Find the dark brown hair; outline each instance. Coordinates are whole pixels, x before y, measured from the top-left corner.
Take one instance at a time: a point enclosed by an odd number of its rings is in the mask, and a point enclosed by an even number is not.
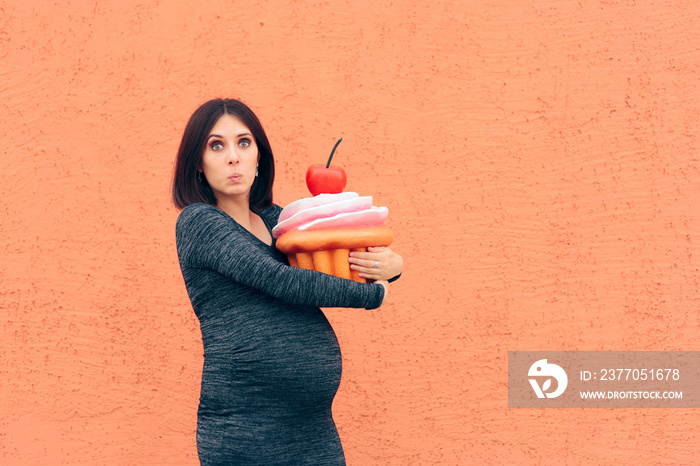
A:
[[[200,202],[216,205],[217,201],[211,188],[203,177],[201,183],[197,176],[208,137],[212,129],[221,116],[228,114],[239,118],[249,129],[255,139],[259,154],[258,175],[252,185],[250,196],[250,207],[257,210],[272,206],[272,190],[274,179],[274,161],[272,151],[264,130],[257,117],[249,107],[236,99],[214,99],[205,103],[194,112],[187,123],[179,148],[176,161],[172,186],[173,203],[180,209],[194,203]]]

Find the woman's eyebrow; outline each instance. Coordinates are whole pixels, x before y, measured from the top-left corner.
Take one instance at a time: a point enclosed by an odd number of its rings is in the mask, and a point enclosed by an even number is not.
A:
[[[216,134],[211,134],[208,139],[212,138],[213,137],[219,138],[223,138],[223,136]],[[236,137],[248,136],[252,136],[251,134],[246,132],[247,133],[242,133],[237,135]]]

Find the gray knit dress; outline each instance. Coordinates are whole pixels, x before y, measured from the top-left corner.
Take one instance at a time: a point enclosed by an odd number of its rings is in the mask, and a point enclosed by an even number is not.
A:
[[[286,257],[254,236],[224,212],[209,204],[197,203],[184,208],[176,223],[177,250],[185,285],[202,332],[204,361],[197,426],[197,445],[201,465],[290,465],[345,465],[343,452],[331,412],[331,405],[340,382],[342,365],[338,342],[331,326],[319,307],[347,307],[372,309],[379,306],[383,298],[383,287],[377,284],[363,284],[289,266]],[[270,231],[276,224],[282,208],[275,206],[258,212]]]

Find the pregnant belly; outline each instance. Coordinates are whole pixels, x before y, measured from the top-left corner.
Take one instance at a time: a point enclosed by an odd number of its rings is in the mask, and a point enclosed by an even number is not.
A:
[[[329,411],[340,382],[342,367],[342,361],[336,335],[320,309],[296,306],[273,307],[263,306],[258,309],[248,308],[245,316],[239,316],[228,323],[225,338],[207,338],[203,331],[205,347],[205,356],[200,403],[200,414],[209,413],[223,416],[248,413],[275,412],[282,417],[294,417],[301,413],[324,412]]]

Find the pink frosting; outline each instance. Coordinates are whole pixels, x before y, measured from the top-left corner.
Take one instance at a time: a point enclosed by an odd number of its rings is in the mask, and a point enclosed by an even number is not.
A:
[[[336,194],[323,194],[310,198],[301,199],[290,204],[284,209],[280,215],[278,223],[272,230],[273,237],[278,238],[286,232],[295,229],[304,230],[315,230],[333,228],[347,228],[381,226],[388,216],[388,207],[372,207],[372,196],[361,197],[356,193],[349,192]]]
[[[345,193],[331,194],[321,194],[311,198],[304,198],[293,202],[284,208],[278,220],[279,224],[297,213],[303,210],[340,201],[359,197],[359,194],[354,192],[343,192]]]

